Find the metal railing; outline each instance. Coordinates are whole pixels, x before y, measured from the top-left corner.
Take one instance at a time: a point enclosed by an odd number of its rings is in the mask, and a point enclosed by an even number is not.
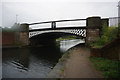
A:
[[[45,24],[50,23],[51,25],[52,30],[53,29],[57,28],[57,23],[63,22],[61,23],[65,22],[69,22],[73,21],[71,22],[80,21],[86,21],[86,19],[72,19],[70,20],[60,20],[52,21],[40,22],[28,24],[28,25],[32,26],[30,25],[34,25]],[[77,25],[76,27],[78,27]],[[62,27],[63,27],[63,26],[62,25]],[[69,27],[69,26],[68,25],[68,27]]]
[[[117,27],[118,27],[120,22],[120,17],[112,17],[107,19],[109,19],[109,28],[110,26]]]
[[[87,22],[86,21],[86,19],[71,19],[69,20],[60,20],[52,21],[40,22],[28,24],[28,25],[32,26],[36,26],[39,30],[41,28],[42,29],[48,29],[52,28],[50,29],[62,28],[66,28],[67,26],[67,28],[71,26],[67,25],[66,27],[64,26],[60,26],[59,28],[58,24],[63,23],[68,24],[69,21],[69,25],[71,21],[71,24],[74,24],[74,22],[81,21],[79,23],[83,21]],[[120,17],[112,17],[108,18],[102,18],[104,19],[108,19],[108,26],[111,27],[109,26],[118,27],[118,25],[120,22]],[[45,24],[49,24],[49,28],[45,28],[44,24],[45,26]],[[73,26],[73,25],[70,27],[84,27],[79,24],[79,26]],[[85,23],[84,28],[86,25]],[[38,27],[39,25],[39,29]],[[102,19],[101,18],[101,20],[102,20]],[[41,24],[42,24],[42,25],[41,26]],[[37,27],[37,25],[38,25],[38,26]],[[42,28],[42,27],[43,27],[44,28]]]

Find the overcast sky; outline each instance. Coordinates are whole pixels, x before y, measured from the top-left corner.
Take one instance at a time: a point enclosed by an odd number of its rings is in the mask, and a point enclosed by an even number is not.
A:
[[[119,0],[86,0],[4,0],[0,2],[0,26],[3,25],[1,26],[7,27],[11,27],[16,21],[16,15],[18,15],[17,18],[17,22],[22,23],[30,23],[35,22],[48,21],[52,20],[69,19],[76,19],[81,18],[85,19],[85,18],[93,16],[101,16],[102,18],[111,17],[117,17],[118,15],[118,6],[117,8],[118,2]]]

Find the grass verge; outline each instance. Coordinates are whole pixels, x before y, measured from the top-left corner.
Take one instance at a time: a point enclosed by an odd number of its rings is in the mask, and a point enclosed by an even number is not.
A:
[[[101,71],[103,76],[106,78],[120,78],[120,61],[115,61],[107,59],[94,57],[93,59],[93,57],[89,57],[89,58],[94,65],[96,69]]]
[[[76,36],[63,36],[61,37],[56,39],[56,41],[69,40],[76,39],[80,39]]]

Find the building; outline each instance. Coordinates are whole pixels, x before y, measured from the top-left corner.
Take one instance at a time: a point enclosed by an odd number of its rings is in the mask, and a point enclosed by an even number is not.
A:
[[[120,26],[120,0],[118,3],[118,14],[119,20],[118,18],[119,28]]]
[[[118,21],[118,37],[120,37],[120,0],[118,3],[118,18],[119,16]]]

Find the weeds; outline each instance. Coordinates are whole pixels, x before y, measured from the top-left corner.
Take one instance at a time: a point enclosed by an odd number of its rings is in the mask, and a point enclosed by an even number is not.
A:
[[[97,39],[95,42],[90,44],[90,46],[92,46],[96,48],[100,48],[104,46],[106,44],[110,42],[116,38],[117,36],[118,28],[114,26],[108,27],[107,25],[103,25],[102,32],[102,36],[98,38]]]
[[[120,70],[119,72],[120,65],[120,61],[115,61],[107,59],[101,58],[89,58],[94,65],[97,70],[100,70],[105,78],[120,78],[119,75],[120,77]]]
[[[62,73],[64,72],[66,68],[64,68],[66,67],[62,68],[60,74],[64,74]]]

